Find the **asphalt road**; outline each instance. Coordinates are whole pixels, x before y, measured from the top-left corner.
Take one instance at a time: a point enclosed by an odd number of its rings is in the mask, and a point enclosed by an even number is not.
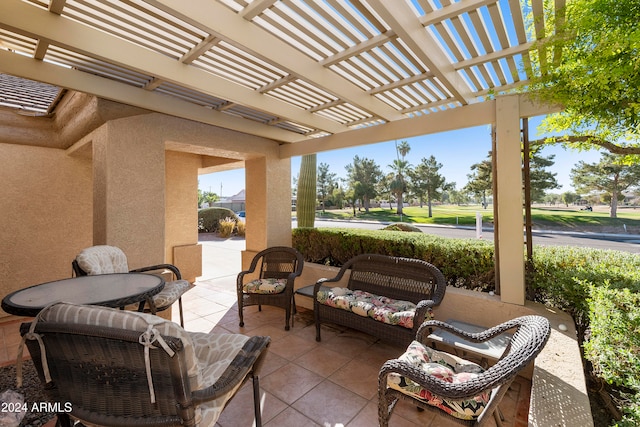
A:
[[[636,253],[640,253],[640,235],[616,234],[574,233],[543,231],[533,231],[533,244],[545,246],[555,245],[560,246],[573,246],[615,250]],[[422,225],[416,225],[426,233],[443,237],[458,238],[477,238],[475,228],[446,226]],[[351,221],[321,220],[315,219],[315,227],[342,227],[372,229],[380,229],[388,224],[364,221]],[[494,239],[493,231],[484,229],[480,238],[490,241]],[[293,228],[297,227],[297,221],[293,220]]]

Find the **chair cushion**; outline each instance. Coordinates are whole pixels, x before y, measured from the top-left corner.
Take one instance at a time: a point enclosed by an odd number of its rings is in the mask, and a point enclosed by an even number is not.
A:
[[[264,279],[260,279],[254,280],[243,285],[243,293],[268,294],[275,294],[283,292],[285,288],[287,283],[287,279],[279,279],[268,278]]]
[[[409,301],[398,300],[369,293],[369,292],[336,287],[326,291],[319,291],[317,295],[317,299],[319,303],[333,307],[349,311],[364,317],[370,317],[375,320],[385,323],[413,329],[416,304]]]
[[[176,323],[166,320],[154,315],[132,311],[121,310],[97,306],[58,303],[42,310],[38,317],[40,321],[60,322],[76,324],[96,325],[145,332],[150,324],[162,335],[175,337],[181,339],[184,347],[189,379],[192,390],[200,389],[203,385],[201,372],[191,335]]]
[[[204,384],[213,384],[222,374],[250,337],[239,334],[212,333],[189,333],[193,341],[196,355]],[[200,405],[202,421],[198,424],[201,426],[213,426],[216,422],[225,406],[227,401],[234,395],[236,391],[242,384],[240,381],[237,386],[229,393],[221,396],[213,400],[204,402]]]
[[[113,246],[103,245],[99,245],[83,249],[76,258],[79,267],[89,275],[120,273],[127,273],[129,270],[126,256],[122,250]]]
[[[96,306],[77,305],[57,303],[41,311],[38,321],[50,321],[92,325],[99,325],[143,332],[147,330],[148,325],[152,325],[162,335],[180,338],[184,346],[191,391],[199,390],[211,385],[217,380],[230,365],[232,361],[250,337],[240,334],[234,334],[187,332],[177,324],[163,319],[155,315]],[[215,399],[201,403],[196,410],[196,420],[198,426],[213,426],[219,417],[227,402],[243,384],[241,380],[231,391]]]
[[[182,294],[189,290],[190,286],[189,282],[185,280],[178,280],[176,281],[166,282],[161,292],[152,297],[156,308],[160,310],[171,305],[180,298]]]
[[[432,349],[414,340],[409,346],[406,352],[398,359],[427,373],[446,382],[455,384],[464,382],[476,377],[485,370],[482,367],[474,363],[450,354]],[[387,378],[387,386],[423,402],[441,409],[450,415],[463,420],[475,420],[482,412],[490,399],[490,391],[470,399],[456,400],[445,399],[434,394],[409,378],[391,372]]]

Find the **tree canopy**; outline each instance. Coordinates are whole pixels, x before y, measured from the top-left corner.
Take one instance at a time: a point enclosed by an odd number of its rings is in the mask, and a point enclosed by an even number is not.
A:
[[[353,163],[344,167],[347,171],[349,186],[354,189],[353,200],[361,200],[366,211],[369,212],[370,200],[376,197],[377,193],[376,190],[377,184],[382,175],[381,169],[373,159],[361,158],[358,155],[354,156]]]
[[[443,165],[437,161],[433,155],[428,158],[422,158],[420,163],[412,170],[408,172],[411,179],[413,193],[419,197],[421,208],[424,199],[426,198],[428,206],[428,216],[432,218],[432,200],[441,198],[443,190],[451,188],[451,185],[447,185],[446,180],[439,172]]]
[[[542,201],[547,190],[556,189],[560,187],[556,179],[557,174],[551,172],[546,168],[553,166],[555,155],[543,156],[535,149],[530,155],[529,163],[530,167],[530,178],[531,200],[535,202]]]
[[[556,142],[572,148],[589,149],[594,145],[620,155],[639,155],[640,151],[640,4],[637,0],[571,0],[564,9],[547,14],[545,22],[548,37],[539,41],[535,49],[531,73],[532,77],[528,92],[537,100],[564,107],[564,111],[547,116],[540,129],[545,133],[562,134],[567,136],[546,138],[546,142]],[[548,10],[553,11],[550,0]],[[636,157],[627,161],[637,161]],[[537,23],[532,19],[532,26]]]
[[[336,180],[337,174],[329,171],[329,165],[326,163],[320,163],[317,170],[317,189],[318,195],[322,205],[322,210],[324,213],[327,197],[331,195],[333,191],[336,186]]]
[[[624,190],[640,184],[640,164],[628,165],[624,165],[620,157],[606,152],[598,163],[587,163],[581,160],[571,171],[571,177],[573,184],[579,193],[583,194],[595,191],[604,193],[611,198],[610,217],[617,218],[617,212],[618,200]]]

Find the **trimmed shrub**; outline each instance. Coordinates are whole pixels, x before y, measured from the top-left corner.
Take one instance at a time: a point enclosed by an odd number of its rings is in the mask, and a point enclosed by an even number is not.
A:
[[[619,289],[629,288],[632,292],[640,292],[640,257],[636,254],[624,252],[589,248],[553,246],[554,247],[536,247],[533,258],[533,271],[528,279],[532,298],[549,306],[557,307],[570,314],[574,319],[579,330],[584,330],[589,323],[589,311],[588,300],[590,296],[590,285],[601,286],[608,282],[612,288]]]
[[[236,221],[233,219],[229,217],[226,218],[219,221],[219,233],[220,237],[225,238],[227,238],[231,236],[236,226]]]
[[[617,289],[611,288],[609,283],[598,285],[584,283],[591,293],[589,301],[590,338],[586,341],[584,346],[586,358],[592,363],[594,372],[615,388],[615,397],[622,412],[622,418],[617,425],[622,426],[640,426],[640,294],[626,289]]]
[[[236,225],[236,231],[238,236],[240,236],[244,237],[246,234],[246,225],[244,222],[240,221],[238,221]]]
[[[238,221],[236,214],[231,209],[216,207],[212,207],[210,208],[202,209],[198,211],[199,232],[215,232],[219,231],[220,225],[220,221],[228,217]]]
[[[382,229],[382,230],[389,231],[394,231],[415,232],[420,232],[421,234],[422,230],[421,229],[415,226],[409,224],[403,223],[396,223],[387,226]]]
[[[426,260],[439,268],[447,279],[449,285],[484,291],[494,290],[494,249],[491,243],[480,240],[443,238],[422,233],[408,233],[400,231],[388,231],[341,228],[298,228],[293,230],[293,246],[305,256],[306,261],[328,265],[339,266],[356,255],[367,253],[374,253]]]

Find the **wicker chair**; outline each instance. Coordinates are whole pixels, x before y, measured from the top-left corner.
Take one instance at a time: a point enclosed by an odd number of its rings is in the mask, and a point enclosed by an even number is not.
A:
[[[117,426],[213,426],[228,402],[249,378],[253,381],[254,412],[257,427],[261,425],[258,372],[270,341],[269,337],[249,337],[239,334],[197,333],[187,332],[175,323],[149,314],[94,306],[58,303],[44,309],[33,322],[21,324],[21,331],[52,406],[57,408],[59,425],[71,426],[74,419],[86,425]],[[22,381],[19,367],[18,382]]]
[[[251,263],[249,269],[238,274],[237,279],[237,292],[240,326],[244,327],[243,312],[243,306],[258,305],[260,310],[262,305],[268,305],[280,307],[285,309],[285,330],[290,330],[289,324],[292,308],[295,310],[294,290],[294,279],[302,273],[304,262],[302,255],[293,248],[280,246],[268,248],[256,254]],[[258,269],[258,278],[250,281],[247,276],[253,273]]]
[[[171,264],[162,264],[129,270],[126,256],[122,250],[113,246],[99,245],[83,249],[72,262],[73,273],[77,276],[134,272],[146,272],[168,270],[172,272],[175,280],[167,282],[161,292],[152,297],[147,307],[143,302],[140,309],[153,314],[171,308],[174,302],[179,301],[180,326],[184,327],[184,319],[182,301],[182,295],[193,286],[187,281],[182,279],[181,273],[177,267]]]
[[[380,370],[378,379],[379,383],[378,391],[379,401],[378,414],[380,427],[387,427],[394,407],[399,398],[408,401],[420,408],[451,415],[453,419],[464,425],[481,426],[493,415],[498,426],[502,425],[498,410],[498,405],[511,384],[518,374],[537,357],[549,338],[550,328],[548,320],[540,316],[523,316],[504,323],[483,332],[471,334],[439,321],[427,321],[422,324],[415,340],[400,358],[387,361]],[[496,364],[486,370],[476,364],[446,353],[434,350],[424,345],[429,334],[435,328],[442,328],[466,340],[474,342],[484,342],[508,330],[514,329],[514,333],[504,354]]]

